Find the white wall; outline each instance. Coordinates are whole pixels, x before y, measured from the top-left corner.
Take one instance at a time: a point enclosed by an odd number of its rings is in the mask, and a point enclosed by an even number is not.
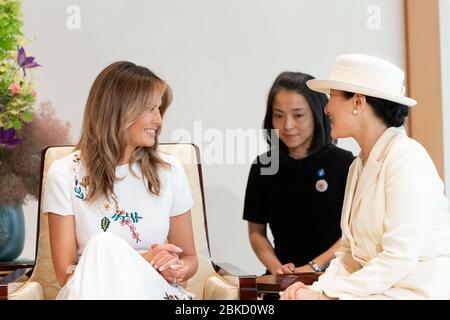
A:
[[[40,100],[51,100],[55,105],[58,117],[71,121],[73,138],[78,138],[84,105],[91,83],[100,70],[113,61],[123,59],[147,66],[169,82],[174,92],[174,101],[166,116],[162,141],[169,142],[174,129],[185,128],[194,134],[194,121],[202,121],[203,131],[213,128],[220,130],[241,128],[248,129],[261,127],[268,90],[277,74],[285,70],[295,70],[307,72],[319,77],[326,77],[336,56],[343,53],[366,53],[381,56],[404,68],[404,28],[402,0],[316,0],[312,1],[290,0],[255,0],[249,1],[189,0],[154,1],[132,0],[80,0],[62,1],[44,0],[24,1],[25,36],[35,38],[26,48],[44,66],[35,73]],[[262,272],[263,268],[256,259],[248,243],[246,224],[242,219],[243,200],[250,163],[230,165],[211,164],[203,166],[212,253],[216,260],[234,263],[251,272]],[[77,5],[81,11],[81,30],[70,30],[65,26],[69,15],[65,12],[69,5]],[[25,255],[32,256],[34,239],[33,224],[36,207],[32,204],[26,208],[29,230]],[[353,141],[344,141],[340,144],[356,153],[358,149]]]
[[[443,131],[444,153],[444,160],[445,182],[447,195],[449,195],[448,189],[450,185],[450,70],[450,0],[440,0],[439,4],[440,16],[440,35],[441,57],[442,89],[443,97],[442,95],[443,108]]]

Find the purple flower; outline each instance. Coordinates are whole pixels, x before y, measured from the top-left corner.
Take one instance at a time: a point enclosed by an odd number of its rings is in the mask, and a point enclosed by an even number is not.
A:
[[[34,68],[41,65],[34,61],[35,58],[31,56],[27,57],[25,53],[25,51],[23,47],[20,47],[18,51],[18,58],[17,58],[19,66],[24,69],[29,69]]]
[[[21,140],[20,139],[15,137],[16,132],[14,128],[12,128],[5,130],[2,128],[0,128],[0,147],[11,148],[15,146],[21,142]]]

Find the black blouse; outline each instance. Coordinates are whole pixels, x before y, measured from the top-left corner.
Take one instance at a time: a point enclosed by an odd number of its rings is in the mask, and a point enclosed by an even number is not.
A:
[[[330,144],[324,147],[314,154],[300,160],[294,159],[285,154],[280,154],[280,163],[278,172],[274,175],[261,175],[260,170],[263,166],[260,162],[258,157],[251,167],[246,190],[243,218],[251,223],[268,224],[274,237],[275,253],[282,264],[292,262],[297,266],[304,265],[331,247],[341,237],[340,219],[348,170],[354,158],[352,153]]]

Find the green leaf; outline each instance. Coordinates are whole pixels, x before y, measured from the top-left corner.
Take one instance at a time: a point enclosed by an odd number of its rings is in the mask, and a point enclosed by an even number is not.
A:
[[[110,224],[110,220],[106,217],[104,217],[101,221],[101,227],[104,232],[106,232]]]
[[[21,2],[18,0],[0,0],[0,17],[1,15],[0,24],[0,61],[7,57],[10,51],[15,50],[18,44],[18,39],[22,34],[20,30],[22,26],[21,15],[22,17],[21,6]]]
[[[15,128],[13,129],[19,130],[21,129],[23,125],[20,121],[20,120],[16,118],[10,121],[10,127]]]
[[[26,113],[25,111],[22,117],[23,121],[28,122],[30,122],[32,119],[32,113],[30,111],[26,111]]]

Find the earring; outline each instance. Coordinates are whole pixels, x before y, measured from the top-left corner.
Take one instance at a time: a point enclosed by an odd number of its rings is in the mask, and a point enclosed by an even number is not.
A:
[[[358,114],[358,110],[357,109],[353,109],[352,112],[353,115],[357,115]]]

